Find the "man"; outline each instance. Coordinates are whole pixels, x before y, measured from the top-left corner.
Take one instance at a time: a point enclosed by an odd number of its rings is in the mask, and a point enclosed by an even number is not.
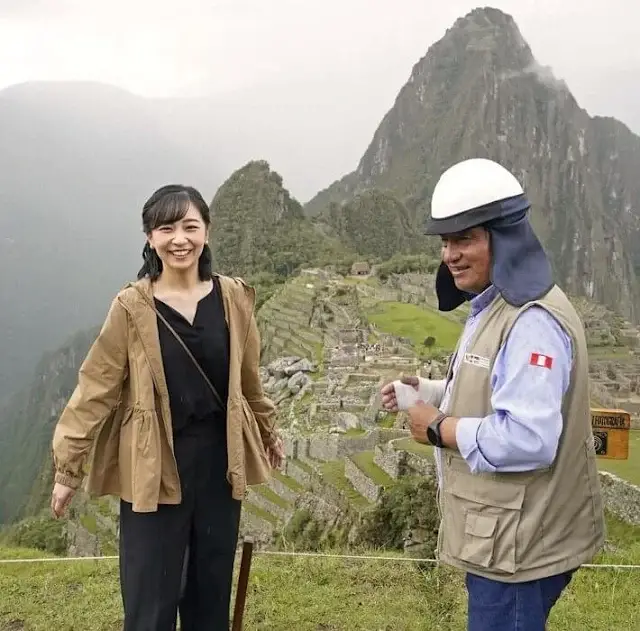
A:
[[[441,519],[438,546],[439,560],[466,572],[469,631],[543,631],[550,610],[580,564],[590,561],[604,544],[604,518],[590,422],[587,348],[581,320],[563,292],[553,283],[550,264],[526,217],[529,204],[517,179],[499,164],[485,159],[469,159],[453,166],[442,175],[434,190],[427,233],[442,236],[442,260],[435,282],[440,311],[450,311],[469,299],[470,315],[442,382],[410,377],[383,386],[382,406],[390,411],[407,410],[414,440],[435,445]]]

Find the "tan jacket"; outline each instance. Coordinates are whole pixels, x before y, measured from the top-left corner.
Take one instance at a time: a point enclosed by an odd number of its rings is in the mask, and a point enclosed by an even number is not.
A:
[[[572,340],[573,360],[569,386],[563,402],[563,430],[555,460],[550,467],[529,472],[472,474],[462,456],[456,450],[444,449],[442,453],[443,475],[440,497],[441,523],[439,534],[439,556],[442,561],[469,572],[504,582],[529,581],[568,571],[592,559],[603,545],[605,534],[604,516],[590,418],[587,346],[581,321],[570,302],[558,287],[554,287],[546,296],[519,309],[508,305],[499,295],[487,309],[481,323],[469,343],[466,353],[487,359],[487,363],[462,361],[453,385],[447,413],[457,417],[483,417],[493,412],[491,404],[491,367],[518,315],[533,304],[541,305],[556,318]]]
[[[144,279],[128,285],[113,300],[102,329],[80,368],[78,383],[56,426],[53,438],[53,455],[56,472],[55,481],[77,489],[87,473],[85,490],[93,495],[116,495],[133,504],[133,511],[154,512],[159,504],[180,504],[181,487],[173,449],[172,426],[168,392],[164,372],[150,280]],[[229,392],[227,417],[228,478],[235,499],[244,499],[247,485],[262,483],[269,478],[270,468],[265,448],[274,438],[275,406],[264,394],[259,373],[260,340],[254,314],[255,290],[240,280],[218,275],[230,338]]]

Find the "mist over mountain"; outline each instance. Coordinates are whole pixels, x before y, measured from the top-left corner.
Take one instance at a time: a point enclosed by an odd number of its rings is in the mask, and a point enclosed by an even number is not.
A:
[[[153,110],[153,103],[113,87],[96,84],[35,83],[17,86],[0,92],[0,290],[2,297],[0,323],[0,398],[18,385],[45,350],[56,348],[67,336],[102,319],[113,294],[138,271],[143,241],[140,216],[143,202],[159,185],[182,180],[201,187],[221,176],[222,169],[194,153],[185,139],[170,137]]]
[[[209,202],[229,176],[243,164],[266,158],[282,174],[294,173],[299,188],[310,191],[314,181],[321,181],[320,166],[329,174],[345,159],[347,144],[336,160],[327,160],[327,151],[311,154],[304,145],[304,134],[325,124],[321,111],[332,106],[331,94],[317,101],[309,116],[300,114],[288,127],[277,85],[263,88],[263,107],[257,108],[253,91],[244,91],[217,98],[146,99],[112,86],[90,82],[29,82],[0,91],[0,291],[4,301],[0,316],[0,401],[27,379],[43,352],[59,347],[70,335],[101,320],[115,291],[134,277],[141,264],[140,254],[143,243],[140,218],[143,203],[157,187],[174,181],[195,185]],[[304,93],[299,93],[300,107],[304,106]]]

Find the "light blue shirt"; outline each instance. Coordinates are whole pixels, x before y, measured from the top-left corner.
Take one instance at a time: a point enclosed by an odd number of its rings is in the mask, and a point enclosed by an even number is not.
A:
[[[488,472],[513,472],[533,470],[551,465],[555,458],[563,426],[562,409],[563,398],[569,384],[572,361],[571,339],[551,314],[542,307],[532,306],[524,311],[516,320],[505,342],[497,354],[491,374],[491,402],[494,413],[482,418],[461,417],[456,430],[458,449],[473,473]],[[454,360],[454,377],[447,385],[440,409],[446,412],[453,383],[470,338],[482,321],[486,308],[497,295],[497,290],[492,286],[472,299],[470,313],[463,332],[459,350]],[[440,452],[435,458],[440,469]]]

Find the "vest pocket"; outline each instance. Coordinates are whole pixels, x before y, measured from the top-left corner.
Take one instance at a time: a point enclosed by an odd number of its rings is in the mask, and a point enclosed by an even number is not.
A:
[[[490,567],[494,557],[495,537],[498,524],[498,517],[491,515],[482,515],[481,513],[473,511],[467,511],[465,518],[465,535],[460,554],[460,558],[475,565],[486,567]]]
[[[497,480],[491,477],[473,476],[456,471],[449,479],[449,488],[445,488],[444,506],[442,523],[443,533],[443,552],[469,565],[510,574],[516,571],[517,543],[516,537],[521,517],[526,486],[514,482]]]

